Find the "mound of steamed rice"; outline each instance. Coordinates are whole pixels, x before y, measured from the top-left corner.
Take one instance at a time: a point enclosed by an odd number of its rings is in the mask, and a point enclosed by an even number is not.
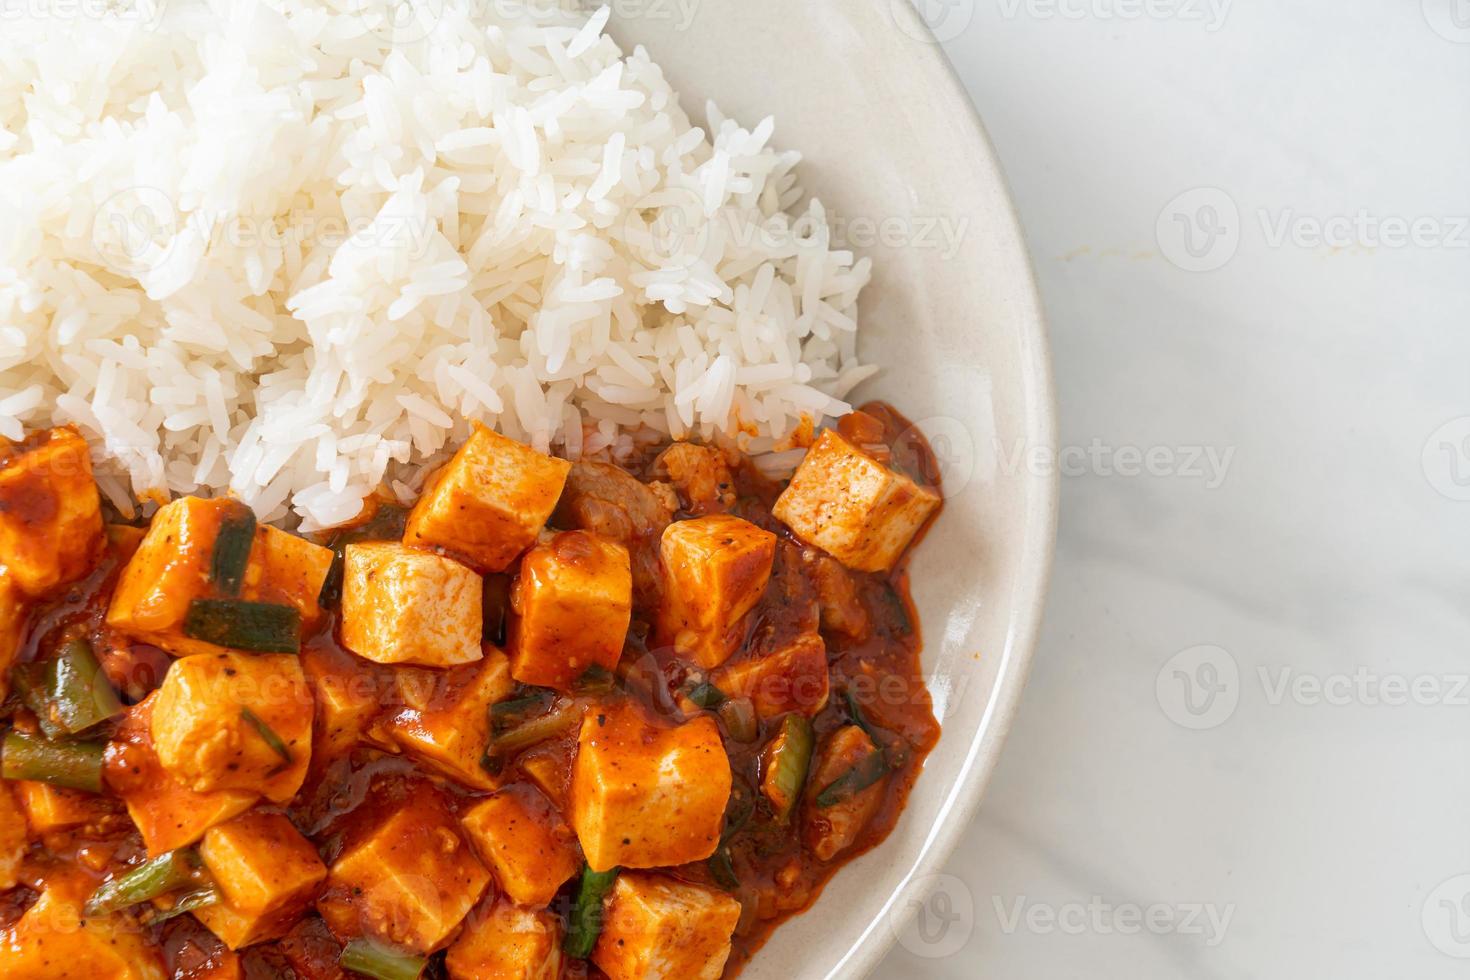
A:
[[[560,11],[549,1],[422,0],[387,11],[319,0],[128,0],[133,6],[25,4],[0,33],[0,435],[14,439],[30,427],[75,422],[94,444],[103,489],[122,511],[159,494],[232,492],[272,520],[299,518],[307,529],[349,520],[377,487],[411,497],[425,468],[462,441],[473,419],[564,456],[629,452],[637,440],[689,435],[740,438],[754,452],[772,449],[802,418],[842,415],[848,390],[871,372],[854,360],[856,298],[870,275],[867,262],[832,246],[825,211],[796,186],[797,153],[772,150],[772,120],[746,130],[708,106],[709,133],[692,125],[660,70],[641,48],[625,54],[604,32],[609,12]]]

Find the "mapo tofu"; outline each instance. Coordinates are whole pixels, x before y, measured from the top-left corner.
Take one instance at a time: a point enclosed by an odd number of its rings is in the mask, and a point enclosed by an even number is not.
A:
[[[0,454],[0,977],[262,978],[412,977],[645,980],[732,977],[782,920],[809,907],[838,867],[889,834],[938,731],[918,669],[919,628],[908,599],[904,559],[940,503],[937,469],[924,446],[894,445],[907,423],[876,404],[818,435],[791,480],[775,480],[733,448],[678,441],[567,462],[480,427],[412,501],[379,494],[353,523],[309,536],[265,524],[240,500],[181,497],[133,520],[111,512],[93,484],[86,444],[71,428],[37,433]]]

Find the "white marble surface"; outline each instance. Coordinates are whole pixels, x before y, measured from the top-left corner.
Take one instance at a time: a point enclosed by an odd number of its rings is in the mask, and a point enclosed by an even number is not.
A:
[[[1470,411],[1470,6],[1463,0],[1151,0],[948,0],[947,50],[986,121],[1013,186],[1051,321],[1064,447],[1074,447],[1063,477],[1060,540],[1046,628],[1016,727],[979,816],[947,870],[953,876],[930,911],[928,940],[911,931],[877,976],[922,978],[1465,977],[1469,964],[1470,862],[1470,571],[1470,449],[1470,422],[1435,433]],[[1154,452],[1152,466],[1131,477],[1132,449]],[[1184,248],[1181,219],[1194,222],[1194,253]],[[1397,240],[1417,218],[1417,242]]]

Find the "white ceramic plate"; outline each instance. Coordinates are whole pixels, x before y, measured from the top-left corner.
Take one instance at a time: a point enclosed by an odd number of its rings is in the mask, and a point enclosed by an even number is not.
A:
[[[877,275],[864,297],[862,355],[884,369],[858,396],[887,399],[921,426],[946,464],[947,508],[919,551],[911,572],[925,636],[924,666],[943,733],[891,838],[838,873],[812,910],[781,927],[743,975],[753,980],[863,976],[875,966],[926,892],[975,810],[1013,717],[1036,637],[1054,540],[1056,485],[1051,466],[1029,464],[1054,450],[1054,412],[1044,324],[1025,249],[998,163],[967,97],[908,0],[632,0],[614,5],[613,33],[623,42],[643,43],[690,102],[684,108],[700,120],[705,97],[748,125],[769,114],[777,116],[777,145],[804,151],[804,184],[845,222],[849,240],[875,259]]]

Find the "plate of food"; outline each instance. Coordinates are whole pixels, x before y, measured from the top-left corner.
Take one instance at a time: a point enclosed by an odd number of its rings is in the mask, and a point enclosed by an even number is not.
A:
[[[1040,617],[1054,529],[1053,411],[1044,329],[1022,239],[984,132],[923,23],[905,1],[573,4],[539,0],[137,2],[23,9],[0,36],[0,848],[0,973],[12,978],[672,978],[861,976],[873,967],[927,894],[978,801],[1018,701]]]

